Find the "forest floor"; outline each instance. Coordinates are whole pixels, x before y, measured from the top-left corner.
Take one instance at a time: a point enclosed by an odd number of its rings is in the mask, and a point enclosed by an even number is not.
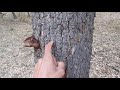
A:
[[[33,48],[30,48],[24,47],[23,39],[24,41],[24,39],[32,34],[32,26],[30,20],[31,19],[27,17],[26,19],[13,19],[11,13],[7,13],[2,19],[0,15],[0,78],[28,78],[32,77],[33,69],[35,64],[33,58]],[[95,19],[95,29],[93,35],[93,50],[91,63],[90,76],[92,78],[115,78],[120,77],[120,13],[118,12],[98,12]]]

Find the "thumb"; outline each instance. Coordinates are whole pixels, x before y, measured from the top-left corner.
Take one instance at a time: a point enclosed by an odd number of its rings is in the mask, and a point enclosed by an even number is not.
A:
[[[53,74],[53,77],[56,78],[63,78],[65,74],[65,70],[63,69],[59,69],[56,71],[57,72]]]
[[[65,66],[64,62],[58,62],[58,67],[56,68],[65,70]]]

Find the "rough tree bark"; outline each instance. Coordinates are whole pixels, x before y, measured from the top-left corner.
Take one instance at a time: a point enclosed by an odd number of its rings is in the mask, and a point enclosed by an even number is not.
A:
[[[67,77],[70,78],[88,78],[89,76],[90,63],[92,51],[92,47],[93,35],[94,24],[95,12],[36,12],[32,14],[32,21],[33,35],[40,43],[40,48],[36,50],[36,48],[34,54],[35,61],[36,63],[38,59],[41,58],[44,52],[44,47],[49,41],[53,40],[54,42],[54,46],[53,53],[57,59],[57,60],[62,61],[64,61],[67,69]]]

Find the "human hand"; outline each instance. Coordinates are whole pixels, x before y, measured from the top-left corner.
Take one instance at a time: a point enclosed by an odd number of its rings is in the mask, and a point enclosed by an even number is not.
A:
[[[56,59],[52,54],[52,49],[53,41],[49,42],[45,47],[45,52],[43,58],[39,59],[38,63],[35,65],[34,71],[33,78],[63,78],[65,74],[65,66],[63,62],[57,62]]]

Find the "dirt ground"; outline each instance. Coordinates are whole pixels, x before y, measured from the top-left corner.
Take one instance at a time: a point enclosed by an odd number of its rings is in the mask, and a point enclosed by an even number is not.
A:
[[[20,17],[17,20],[13,19],[12,15],[10,12],[5,15],[4,14],[3,19],[1,15],[0,18],[0,78],[31,78],[32,76],[34,65],[35,64],[33,60],[33,48],[30,48],[24,47],[23,41],[24,39],[32,34],[32,26],[30,21],[30,17],[27,17],[27,14],[22,14],[25,16],[24,18]],[[119,78],[120,76],[120,12],[97,12],[97,14],[95,20],[95,29],[93,35],[93,50],[91,63],[90,76],[92,78]]]
[[[93,50],[91,64],[90,77],[99,78],[119,78],[120,76],[120,12],[98,12],[95,21],[95,29],[93,35],[94,35],[93,38]]]
[[[30,23],[26,23],[24,19],[24,21],[21,21],[21,18],[19,18],[16,20],[14,20],[11,13],[7,13],[3,18],[4,19],[0,19],[0,77],[3,78],[29,78],[31,77],[34,65],[33,56],[33,48],[28,48],[24,47],[23,39],[24,41],[24,39],[32,34],[32,25]]]

